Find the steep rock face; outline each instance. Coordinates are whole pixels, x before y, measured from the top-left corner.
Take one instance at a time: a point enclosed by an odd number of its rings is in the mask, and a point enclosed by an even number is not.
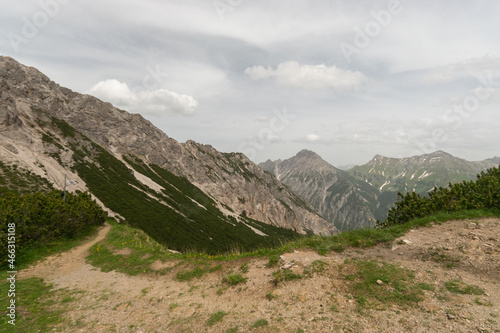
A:
[[[60,179],[61,174],[69,172],[72,177],[79,180],[80,189],[86,189],[85,183],[76,172],[67,169],[72,166],[72,158],[75,152],[70,149],[59,149],[56,143],[50,143],[50,137],[45,137],[46,143],[42,142],[37,126],[43,127],[44,116],[47,122],[61,121],[70,125],[67,131],[75,130],[91,141],[96,143],[120,160],[132,156],[145,162],[157,165],[180,177],[184,177],[214,199],[219,208],[229,214],[237,217],[241,215],[275,226],[294,230],[300,233],[308,231],[330,235],[338,230],[314,212],[312,208],[270,175],[265,173],[243,155],[234,153],[228,154],[219,152],[212,147],[191,141],[180,143],[165,134],[140,115],[128,113],[89,95],[83,95],[59,86],[34,68],[24,66],[7,57],[0,57],[0,86],[1,90],[0,117],[0,129],[5,140],[1,151],[2,157],[20,161],[27,160],[26,167],[40,175],[44,175],[57,186],[55,178]],[[55,161],[49,156],[57,151],[63,161]],[[47,165],[52,165],[55,171],[51,176]],[[13,149],[21,150],[19,154],[8,153]],[[29,126],[23,124],[23,119],[29,122]],[[31,154],[29,160],[23,157]],[[37,168],[37,163],[45,166]]]
[[[364,165],[355,167],[348,171],[351,175],[360,180],[368,182],[376,188],[383,192],[402,192],[402,193],[414,191],[418,193],[426,193],[436,186],[446,187],[450,183],[472,180],[476,178],[477,174],[484,170],[498,165],[500,161],[499,157],[477,162],[470,162],[442,151],[437,151],[430,154],[426,154],[405,158],[390,158],[377,155],[370,161]]]
[[[348,230],[357,228],[373,226],[377,217],[376,213],[378,204],[377,199],[379,192],[369,185],[356,181],[346,173],[334,167],[312,151],[303,150],[295,156],[283,161],[267,161],[258,165],[263,169],[274,174],[277,178],[310,204],[324,217],[331,222],[340,230]]]

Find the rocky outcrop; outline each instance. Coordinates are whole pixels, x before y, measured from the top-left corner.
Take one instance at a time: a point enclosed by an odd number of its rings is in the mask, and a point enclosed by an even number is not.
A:
[[[24,163],[25,167],[33,170],[38,174],[47,176],[47,164],[57,170],[51,178],[67,172],[80,181],[81,189],[85,189],[85,183],[70,168],[72,151],[59,148],[57,142],[51,143],[50,135],[46,136],[43,143],[41,132],[45,130],[43,125],[58,120],[62,120],[90,140],[120,159],[124,156],[135,156],[146,162],[158,165],[178,176],[184,177],[214,199],[221,209],[236,216],[242,215],[275,226],[294,230],[300,233],[310,231],[314,233],[331,234],[337,231],[335,227],[320,216],[308,205],[271,175],[267,174],[242,154],[236,153],[222,153],[208,145],[204,145],[191,141],[180,143],[169,137],[139,114],[131,114],[91,96],[77,93],[58,85],[34,68],[24,66],[9,57],[0,57],[0,87],[1,91],[0,116],[0,136],[4,137],[11,148],[2,150],[1,157],[23,163],[23,159],[32,161]],[[67,156],[67,165],[50,157],[51,149],[55,149],[63,156]],[[16,157],[11,153],[13,149],[22,152]],[[24,158],[25,154],[33,154],[29,159]],[[39,162],[46,167],[35,167]],[[54,179],[48,180],[57,185]]]

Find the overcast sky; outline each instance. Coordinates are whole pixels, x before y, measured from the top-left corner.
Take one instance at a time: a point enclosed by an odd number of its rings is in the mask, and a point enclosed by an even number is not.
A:
[[[364,164],[376,154],[393,157],[402,157],[442,150],[470,160],[480,160],[500,155],[500,46],[498,34],[500,30],[500,1],[385,0],[381,1],[279,0],[98,0],[35,0],[12,1],[0,0],[0,53],[37,68],[61,85],[82,93],[89,93],[133,113],[140,113],[172,138],[182,142],[192,139],[226,152],[241,151],[256,162],[289,158],[304,148],[312,150],[334,165]]]

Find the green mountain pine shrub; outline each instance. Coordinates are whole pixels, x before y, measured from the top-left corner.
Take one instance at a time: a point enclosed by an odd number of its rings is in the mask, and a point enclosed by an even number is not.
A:
[[[54,191],[47,193],[37,193],[20,195],[16,193],[5,193],[0,196],[0,256],[1,260],[0,266],[5,264],[8,256],[7,251],[8,233],[9,229],[15,229],[15,254],[21,253],[23,249],[37,247],[59,238],[64,237],[70,238],[83,231],[93,226],[101,225],[105,222],[107,215],[88,193],[82,193],[76,194],[66,193],[66,202],[63,202],[60,191]]]
[[[436,187],[429,193],[429,196],[422,196],[414,192],[404,194],[398,193],[398,197],[394,207],[390,208],[387,220],[381,224],[379,221],[379,226],[387,226],[407,223],[411,220],[440,212],[446,212],[450,213],[464,210],[479,209],[500,209],[500,167],[489,169],[480,173],[475,181],[464,181],[461,183],[449,184],[448,188]]]

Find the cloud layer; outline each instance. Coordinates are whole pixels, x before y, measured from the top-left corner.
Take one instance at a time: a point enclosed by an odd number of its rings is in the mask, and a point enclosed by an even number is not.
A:
[[[252,80],[262,80],[271,79],[280,85],[298,87],[308,89],[333,89],[338,91],[353,90],[359,90],[363,84],[367,81],[366,77],[358,71],[343,70],[334,66],[327,66],[323,64],[315,65],[301,65],[294,61],[287,61],[279,64],[276,69],[269,67],[257,66],[249,67],[244,71]]]
[[[198,106],[198,102],[191,96],[179,94],[166,89],[148,90],[141,88],[131,90],[128,85],[115,79],[109,79],[98,83],[91,88],[88,93],[93,95],[103,100],[111,103],[118,107],[122,108],[131,112],[157,116],[168,115],[180,115],[189,116],[194,115]]]
[[[0,51],[23,63],[37,68],[61,85],[80,92],[88,92],[131,112],[140,112],[168,135],[180,141],[191,139],[212,145],[223,151],[241,151],[241,143],[250,142],[256,163],[268,159],[287,158],[304,148],[313,149],[334,165],[366,162],[376,154],[399,157],[407,156],[416,150],[442,149],[463,158],[479,160],[500,154],[498,143],[500,91],[500,45],[497,34],[500,1],[461,1],[459,5],[451,1],[371,0],[299,0],[286,2],[282,0],[224,1],[227,11],[217,11],[213,1],[193,0],[178,1],[174,0],[150,1],[122,0],[54,1],[24,0],[11,2],[0,15]],[[401,8],[382,24],[378,33],[366,33],[395,2]],[[347,59],[341,48],[343,42],[360,49]],[[15,34],[23,38],[16,49],[8,37]],[[294,115],[293,119],[272,111],[284,109]],[[47,3],[59,4],[48,14]],[[472,105],[474,111],[463,112]],[[39,20],[47,15],[47,22]]]

